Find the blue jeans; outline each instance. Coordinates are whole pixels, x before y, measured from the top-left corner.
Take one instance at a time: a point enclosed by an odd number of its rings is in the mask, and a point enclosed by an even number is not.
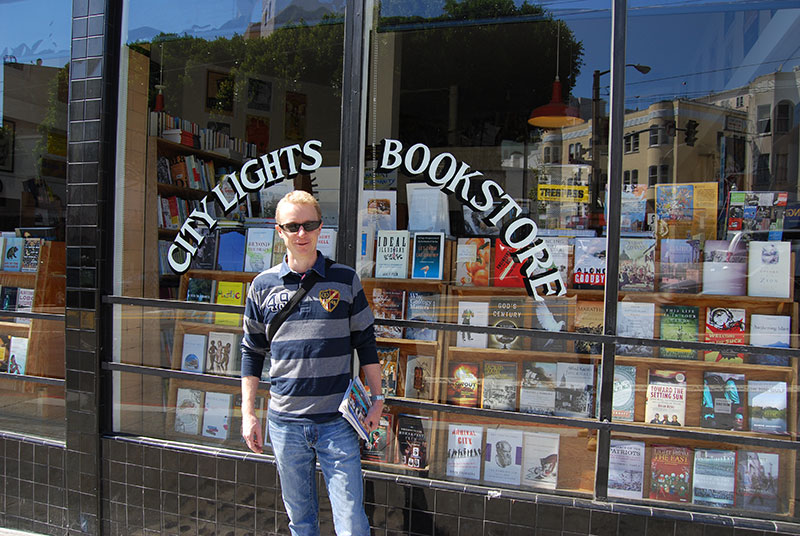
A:
[[[318,500],[315,459],[319,461],[327,486],[332,509],[335,529],[338,536],[370,536],[369,522],[364,510],[359,437],[350,424],[342,417],[330,422],[319,424],[288,423],[269,420],[269,436],[276,458],[281,484],[283,500],[290,520],[289,526],[292,536],[319,536]]]

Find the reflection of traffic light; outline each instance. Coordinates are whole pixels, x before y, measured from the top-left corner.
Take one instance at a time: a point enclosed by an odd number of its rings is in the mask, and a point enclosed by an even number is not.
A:
[[[697,138],[697,128],[699,124],[698,122],[693,120],[689,120],[686,125],[684,141],[687,146],[694,146],[695,142]]]

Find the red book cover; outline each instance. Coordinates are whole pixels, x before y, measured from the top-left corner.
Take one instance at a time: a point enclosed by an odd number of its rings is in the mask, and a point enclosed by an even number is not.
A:
[[[469,407],[477,407],[479,398],[479,388],[480,368],[478,363],[459,362],[458,361],[449,363],[449,371],[447,387],[447,404]]]
[[[691,488],[690,484],[691,478],[692,452],[690,448],[667,446],[653,446],[651,461],[651,478],[649,498],[659,500],[675,502],[689,502],[691,495]]]
[[[744,309],[721,307],[708,307],[706,311],[705,342],[713,342],[727,344],[745,345],[745,327],[746,313]],[[718,362],[743,363],[745,354],[726,351],[706,351],[705,356],[705,361]]]
[[[185,187],[189,187],[187,171],[186,165],[184,159],[180,157],[174,161],[170,168],[170,172],[173,179],[174,184],[178,186]]]
[[[499,238],[495,240],[495,248],[494,271],[492,279],[493,286],[512,287],[524,287],[523,277],[520,272],[521,264],[514,261],[512,255],[517,249],[506,246]]]

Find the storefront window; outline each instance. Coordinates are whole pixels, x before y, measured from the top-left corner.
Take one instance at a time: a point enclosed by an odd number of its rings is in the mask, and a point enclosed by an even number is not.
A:
[[[275,3],[210,2],[143,2],[127,2],[122,45],[117,189],[116,193],[116,296],[165,301],[156,307],[115,306],[114,363],[140,367],[136,373],[115,371],[115,431],[246,448],[227,423],[235,421],[240,370],[241,310],[248,284],[259,272],[283,260],[282,242],[275,231],[275,204],[286,192],[300,188],[312,193],[321,204],[323,223],[320,245],[326,255],[335,257],[339,216],[339,191],[344,12],[331,5],[315,11],[298,2]],[[205,407],[206,419],[197,421],[197,430],[183,422]],[[216,311],[192,311],[197,303],[218,307]],[[226,305],[239,313],[224,312]]]
[[[0,370],[0,430],[64,440],[64,380],[65,227],[68,81],[69,77],[71,4],[57,1],[7,3],[0,7],[0,19],[20,21],[20,24],[6,25],[0,39],[3,61],[0,71],[0,240],[2,255],[0,270]]]

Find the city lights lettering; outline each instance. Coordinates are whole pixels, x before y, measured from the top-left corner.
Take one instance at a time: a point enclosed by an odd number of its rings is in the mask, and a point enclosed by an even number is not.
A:
[[[323,142],[316,140],[308,140],[303,145],[295,144],[278,149],[245,162],[239,170],[224,176],[211,192],[199,201],[200,208],[193,210],[181,227],[168,252],[168,262],[172,270],[179,275],[184,273],[189,269],[193,257],[207,236],[199,232],[200,226],[206,226],[210,232],[216,228],[218,222],[209,214],[209,203],[216,203],[222,208],[223,214],[227,214],[243,201],[248,193],[253,193],[293,178],[301,172],[313,172],[322,165],[322,156],[320,152]],[[233,195],[227,195],[223,190],[224,181],[233,189]]]
[[[539,227],[533,220],[522,215],[522,207],[492,179],[484,179],[480,171],[470,169],[469,163],[460,162],[450,153],[445,152],[432,157],[430,148],[421,143],[417,143],[404,150],[402,142],[388,138],[383,140],[383,150],[377,172],[384,173],[402,168],[404,172],[412,176],[422,176],[429,185],[440,188],[443,192],[453,194],[463,204],[478,212],[492,211],[482,220],[488,225],[496,226],[507,217],[511,218],[501,227],[500,238],[505,245],[516,250],[512,255],[515,262],[522,263],[521,273],[525,276],[524,282],[527,293],[538,301],[545,301],[536,289],[546,287],[545,295],[565,295],[566,289],[557,267],[547,268],[553,265],[552,255],[543,239],[537,237]],[[473,181],[480,185],[473,188]],[[516,235],[524,238],[515,240]],[[477,190],[478,194],[469,196]]]

